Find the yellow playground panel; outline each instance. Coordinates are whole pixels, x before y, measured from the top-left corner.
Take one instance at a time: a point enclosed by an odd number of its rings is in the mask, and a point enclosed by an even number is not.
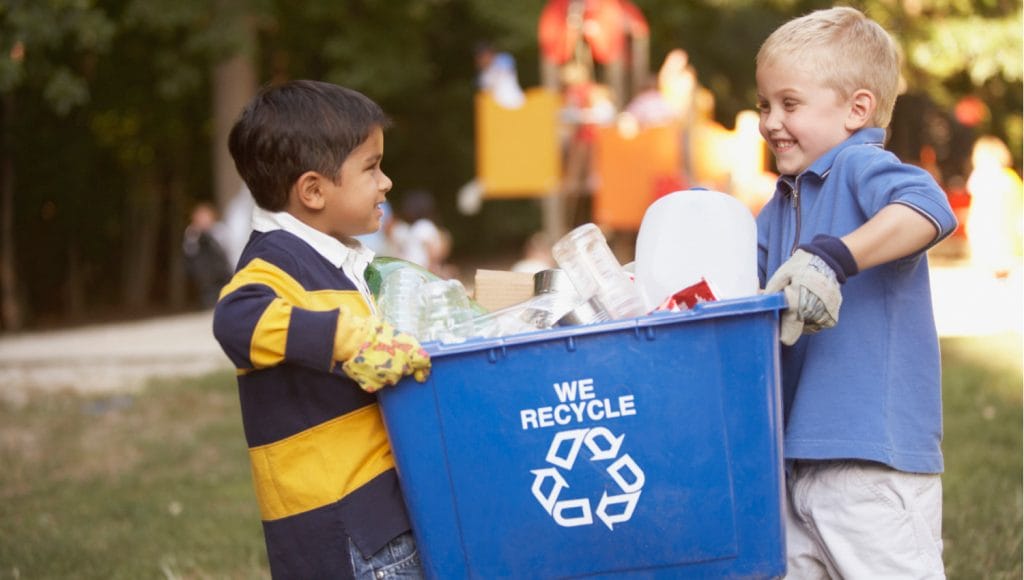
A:
[[[486,198],[541,197],[557,192],[561,177],[561,156],[558,129],[558,119],[562,98],[555,92],[541,88],[532,88],[525,91],[525,103],[520,108],[511,109],[500,106],[489,93],[479,92],[476,97],[476,150],[477,176]]]

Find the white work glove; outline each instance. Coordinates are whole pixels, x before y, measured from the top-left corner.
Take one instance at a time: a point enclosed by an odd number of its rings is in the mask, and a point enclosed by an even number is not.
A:
[[[812,334],[834,326],[838,323],[842,298],[840,286],[848,277],[857,273],[858,269],[852,255],[839,238],[819,234],[810,243],[799,246],[791,258],[784,263],[769,280],[764,293],[784,292],[789,307],[781,314],[780,339],[783,344],[792,345],[804,334]]]

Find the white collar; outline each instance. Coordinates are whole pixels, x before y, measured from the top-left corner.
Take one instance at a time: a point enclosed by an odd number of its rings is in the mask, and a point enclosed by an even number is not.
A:
[[[287,212],[271,212],[257,206],[253,209],[252,220],[252,227],[255,231],[264,232],[283,230],[300,238],[337,268],[350,267],[350,272],[361,276],[376,254],[357,239],[351,239],[345,243],[306,224]]]

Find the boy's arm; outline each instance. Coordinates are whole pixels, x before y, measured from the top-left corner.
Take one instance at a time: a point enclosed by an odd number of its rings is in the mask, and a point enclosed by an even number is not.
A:
[[[819,234],[810,243],[801,245],[791,258],[780,267],[766,284],[765,293],[784,291],[790,306],[781,316],[780,339],[786,345],[793,345],[802,334],[813,333],[836,325],[842,298],[840,286],[847,278],[867,269],[921,252],[950,232],[943,230],[943,226],[903,203],[892,203],[885,206],[859,228],[841,238]]]
[[[842,238],[821,234],[801,246],[769,279],[765,288],[766,292],[785,292],[790,307],[783,312],[780,339],[786,344],[793,344],[803,333],[811,333],[836,325],[842,298],[839,285],[860,271],[921,253],[948,236],[956,228],[956,219],[944,193],[929,175],[919,168],[881,157],[864,167],[848,172],[857,181],[848,185],[855,189],[863,211],[872,217]]]
[[[430,367],[429,358],[413,337],[395,331],[384,322],[373,317],[356,316],[344,303],[334,310],[303,309],[305,290],[281,270],[266,262],[254,260],[241,270],[225,288],[214,312],[214,334],[224,351],[241,372],[289,363],[329,372],[339,369],[368,391],[373,392],[386,385],[394,384],[407,374],[414,374],[418,380],[425,380]]]
[[[901,203],[892,203],[883,208],[863,225],[841,239],[852,255],[859,270],[864,270],[914,254],[928,247],[940,234],[935,224],[915,210]]]

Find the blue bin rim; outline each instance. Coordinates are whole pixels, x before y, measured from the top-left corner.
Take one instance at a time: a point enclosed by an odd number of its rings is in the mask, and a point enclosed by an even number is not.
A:
[[[424,348],[433,357],[473,352],[487,349],[507,347],[530,343],[618,331],[660,326],[681,322],[729,316],[751,314],[773,310],[782,310],[786,308],[786,301],[783,293],[770,294],[700,303],[691,309],[679,312],[657,312],[637,318],[621,319],[586,325],[567,327],[560,327],[494,338],[472,338],[462,342],[447,344],[435,341],[424,343]]]

